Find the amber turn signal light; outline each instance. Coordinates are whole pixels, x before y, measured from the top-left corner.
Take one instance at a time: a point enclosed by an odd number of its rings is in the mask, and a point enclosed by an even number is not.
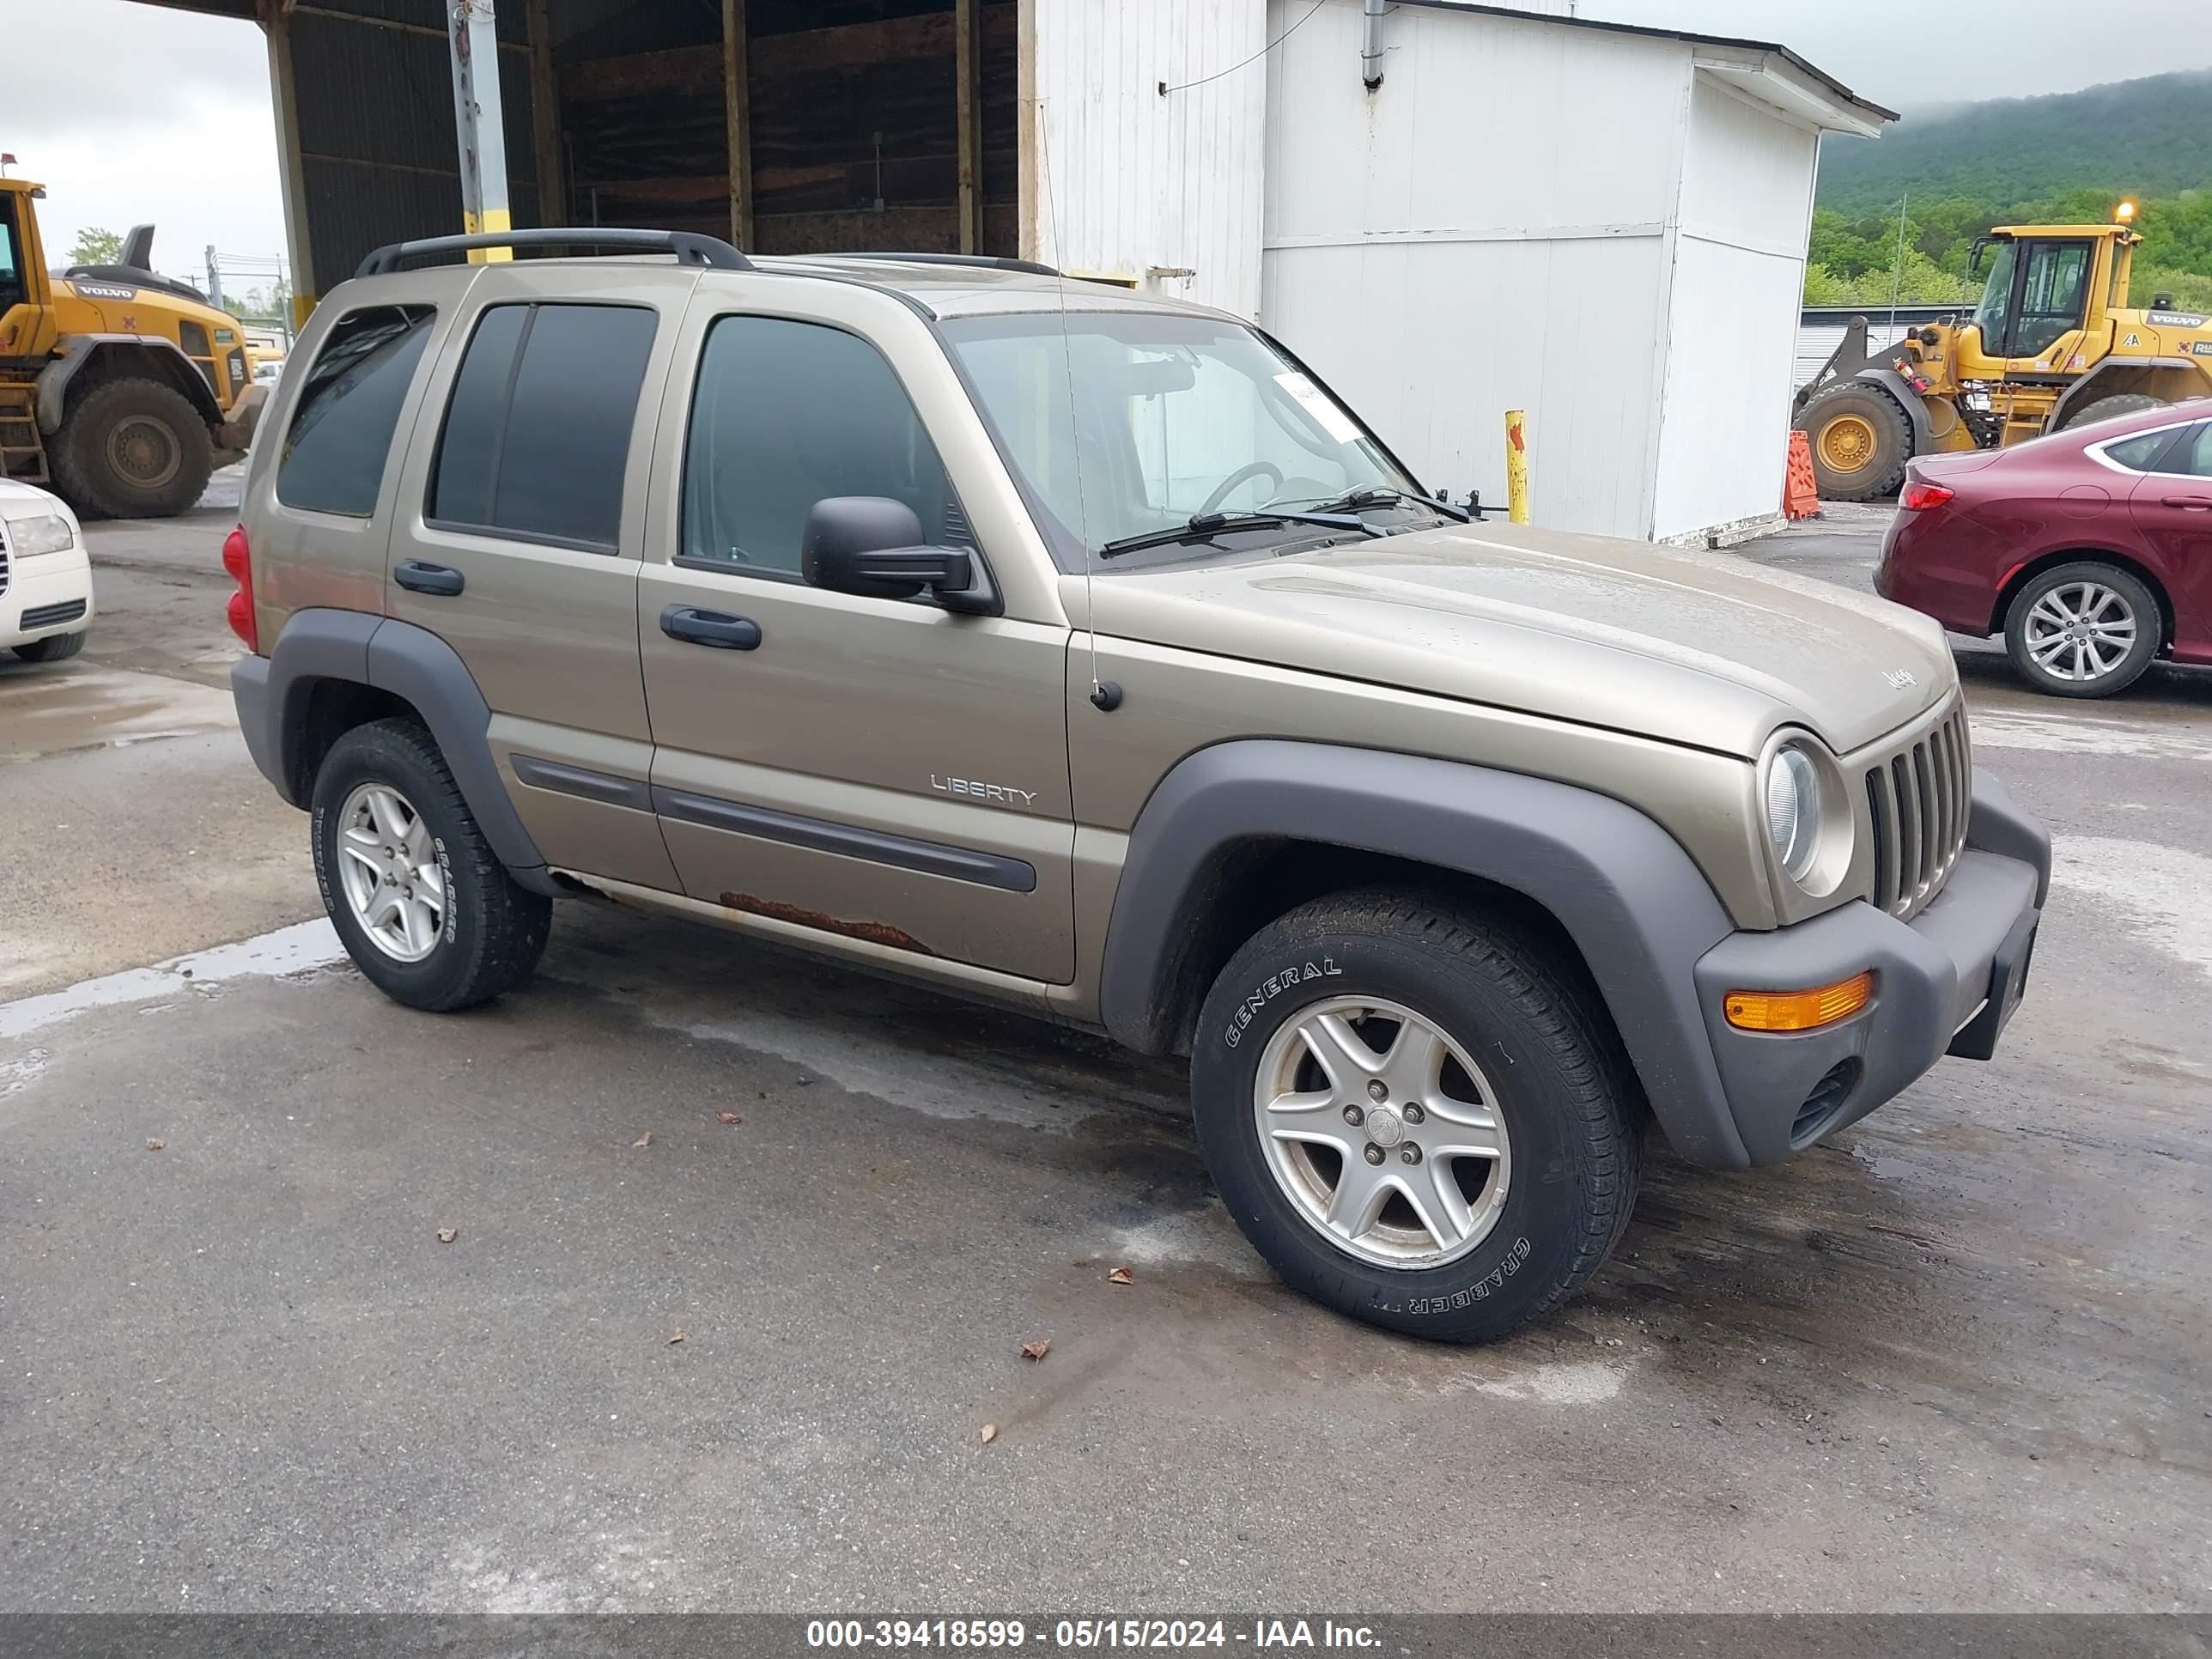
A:
[[[1724,1000],[1724,1014],[1729,1024],[1741,1030],[1773,1032],[1804,1032],[1826,1026],[1859,1012],[1871,1000],[1876,975],[1869,969],[1842,981],[1811,989],[1784,992],[1733,991]]]

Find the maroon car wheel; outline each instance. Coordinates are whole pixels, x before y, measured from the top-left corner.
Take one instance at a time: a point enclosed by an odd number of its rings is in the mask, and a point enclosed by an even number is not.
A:
[[[2100,562],[2082,561],[2045,569],[2021,589],[2008,609],[2005,627],[2006,647],[2015,668],[2037,689],[2057,695],[2081,698],[2108,696],[2125,689],[2144,672],[2159,649],[2163,618],[2156,600],[2142,581],[2124,568]]]

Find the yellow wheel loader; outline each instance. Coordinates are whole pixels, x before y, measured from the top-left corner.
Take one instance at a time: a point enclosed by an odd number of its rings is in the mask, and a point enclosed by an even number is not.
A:
[[[268,390],[254,384],[252,358],[239,319],[209,305],[197,291],[152,271],[152,226],[134,228],[116,264],[72,267],[58,278],[48,274],[34,207],[45,189],[24,179],[0,178],[0,476],[51,486],[84,516],[125,518],[164,517],[186,510],[200,498],[213,469],[241,459]]]
[[[1794,426],[1808,434],[1820,495],[1826,500],[1865,501],[1895,492],[1909,460],[1925,454],[2012,445],[2069,426],[2212,393],[2212,317],[2179,310],[2162,295],[2146,310],[2126,306],[2134,249],[2142,239],[2122,222],[2110,225],[2029,225],[1996,228],[1977,241],[1970,270],[1978,271],[1985,252],[1994,248],[1982,297],[1971,315],[1915,330],[1893,346],[1869,353],[1864,318],[1854,319],[1838,350],[1796,397]]]

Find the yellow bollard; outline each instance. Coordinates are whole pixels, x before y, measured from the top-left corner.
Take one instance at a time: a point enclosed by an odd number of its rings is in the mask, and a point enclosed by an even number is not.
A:
[[[1524,410],[1510,410],[1505,414],[1506,459],[1510,522],[1527,525],[1530,520]]]

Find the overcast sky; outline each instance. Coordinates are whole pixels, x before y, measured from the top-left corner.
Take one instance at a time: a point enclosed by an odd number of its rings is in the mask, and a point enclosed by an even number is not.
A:
[[[284,244],[265,53],[257,26],[111,0],[0,0],[0,34],[32,67],[9,76],[0,106],[0,149],[18,155],[17,173],[45,180],[51,192],[41,211],[53,261],[60,262],[82,225],[120,231],[147,219],[158,223],[157,263],[168,272],[200,276],[207,243],[234,257],[281,255]],[[2111,26],[2116,12],[2058,0],[1577,0],[1583,15],[1754,39],[1778,40],[1872,101],[1905,110],[1952,101],[2070,90],[2096,82],[2212,64],[2212,31],[2171,27],[2153,32]]]

